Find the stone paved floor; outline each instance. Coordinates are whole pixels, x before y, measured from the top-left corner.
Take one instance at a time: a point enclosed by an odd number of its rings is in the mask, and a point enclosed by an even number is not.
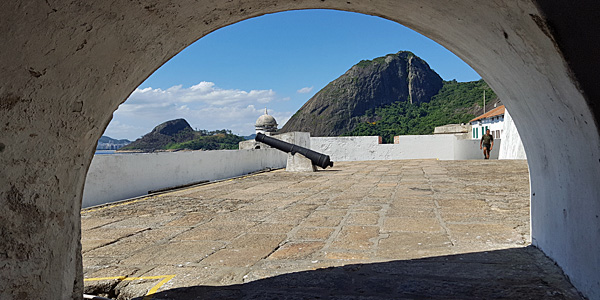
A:
[[[311,173],[270,172],[82,211],[83,257],[86,293],[121,299],[538,299],[581,299],[577,293],[555,265],[530,243],[528,173],[526,161],[461,161],[406,160],[338,163],[334,168]]]

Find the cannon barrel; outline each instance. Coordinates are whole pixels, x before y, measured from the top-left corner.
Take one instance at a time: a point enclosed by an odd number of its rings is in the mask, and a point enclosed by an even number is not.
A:
[[[320,167],[324,169],[328,167],[333,167],[333,162],[330,161],[330,157],[328,156],[300,146],[282,141],[265,135],[261,133],[257,133],[255,140],[266,144],[272,147],[285,152],[293,154],[299,153],[311,160],[312,164]]]

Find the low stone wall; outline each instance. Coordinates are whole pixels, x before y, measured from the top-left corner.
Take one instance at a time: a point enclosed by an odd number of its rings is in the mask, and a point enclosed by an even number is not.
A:
[[[95,155],[87,175],[84,191],[82,207],[88,207],[143,195],[147,194],[148,191],[177,186],[205,180],[215,180],[229,178],[246,174],[268,168],[281,168],[286,166],[287,154],[275,149],[262,149],[260,150],[239,150],[195,151],[107,155]]]
[[[461,139],[457,136],[453,135],[411,135],[407,136],[400,136],[394,137],[398,144],[379,144],[379,136],[341,137],[310,137],[311,149],[318,152],[329,155],[333,161],[355,161],[378,160],[421,159],[460,160],[479,159],[483,158],[482,150],[479,149],[479,140]],[[495,140],[494,149],[491,154],[491,159],[497,159],[501,143],[500,139]]]

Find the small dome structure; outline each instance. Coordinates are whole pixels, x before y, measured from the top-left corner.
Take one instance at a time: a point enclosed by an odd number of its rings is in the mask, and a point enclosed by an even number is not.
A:
[[[256,133],[264,133],[262,134],[272,133],[277,131],[277,127],[278,125],[274,117],[270,115],[268,115],[267,110],[265,107],[265,114],[259,117],[255,124]]]

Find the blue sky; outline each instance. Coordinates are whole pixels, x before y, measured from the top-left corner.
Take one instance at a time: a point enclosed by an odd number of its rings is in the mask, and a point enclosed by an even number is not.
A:
[[[235,134],[246,135],[254,133],[254,123],[266,108],[277,120],[281,127],[296,111],[318,91],[363,59],[371,59],[404,50],[411,51],[426,61],[445,80],[471,81],[480,79],[479,75],[460,59],[437,43],[397,23],[376,17],[353,13],[328,10],[303,10],[266,15],[237,23],[209,34],[188,47],[161,67],[134,91],[127,101],[119,107],[104,134],[114,138],[137,139],[162,122],[177,118],[185,118],[194,128],[211,130],[220,129],[231,129]]]

